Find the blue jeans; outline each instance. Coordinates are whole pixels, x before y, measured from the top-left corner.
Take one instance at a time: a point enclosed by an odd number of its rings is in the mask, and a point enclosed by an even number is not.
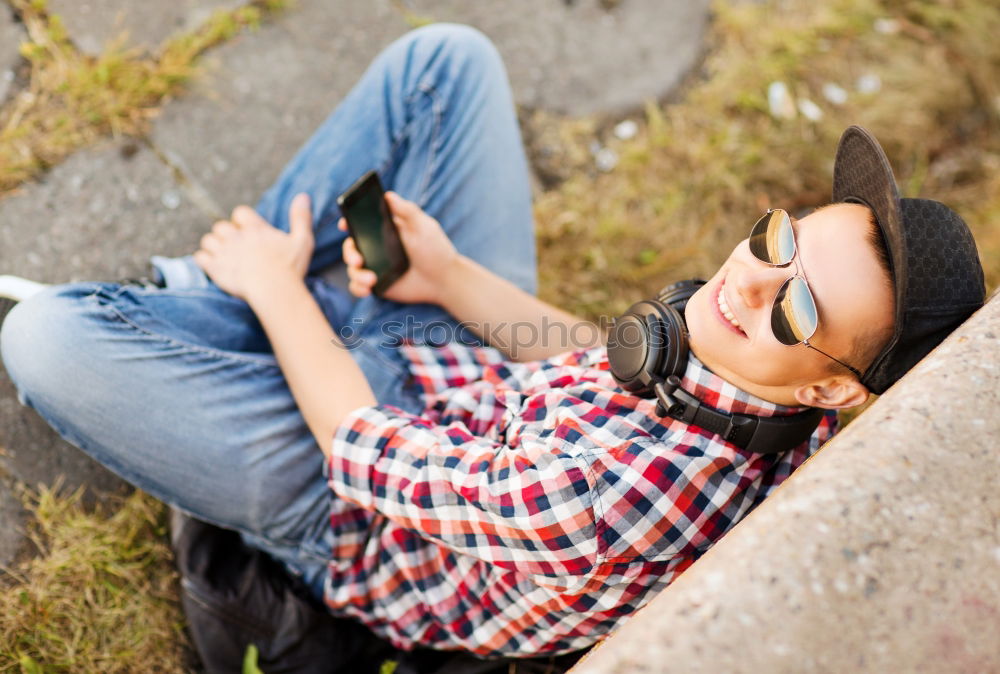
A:
[[[334,496],[324,481],[322,455],[295,403],[259,323],[246,303],[223,292],[187,257],[152,259],[165,289],[97,282],[57,285],[15,306],[2,326],[0,352],[22,403],[33,408],[63,437],[142,490],[205,521],[239,531],[248,542],[272,554],[320,593],[331,546],[329,507]],[[459,251],[532,293],[536,275],[528,173],[507,78],[497,51],[480,33],[462,26],[434,25],[411,32],[386,49],[260,200],[257,210],[275,226],[287,232],[289,201],[303,190],[312,197],[316,246],[306,282],[334,329],[345,336],[379,401],[414,411],[421,410],[420,394],[407,381],[406,365],[397,347],[400,335],[420,342],[454,335],[455,321],[438,306],[400,304],[372,297],[358,300],[316,275],[342,260],[336,197],[366,171],[377,169],[385,185],[415,202],[440,221]]]

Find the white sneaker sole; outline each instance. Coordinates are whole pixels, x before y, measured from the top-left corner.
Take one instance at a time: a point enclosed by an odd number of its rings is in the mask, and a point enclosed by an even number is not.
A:
[[[0,275],[0,297],[10,299],[16,301],[22,301],[44,290],[49,285],[10,275]]]

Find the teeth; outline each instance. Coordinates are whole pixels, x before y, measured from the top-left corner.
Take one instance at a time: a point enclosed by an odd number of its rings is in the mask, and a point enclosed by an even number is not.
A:
[[[742,326],[730,309],[723,295],[721,286],[717,299],[717,302],[721,312],[726,319],[736,328],[742,330]]]

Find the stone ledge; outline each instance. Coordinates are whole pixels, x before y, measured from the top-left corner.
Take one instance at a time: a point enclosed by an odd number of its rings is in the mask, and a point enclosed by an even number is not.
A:
[[[573,674],[664,672],[776,672],[999,671],[1000,661],[996,637],[1000,611],[1000,426],[1000,297],[996,297],[803,467],[790,480],[654,601],[573,670]]]

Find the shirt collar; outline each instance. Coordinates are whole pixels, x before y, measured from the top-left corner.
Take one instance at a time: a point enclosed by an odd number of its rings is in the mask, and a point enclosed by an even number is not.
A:
[[[718,410],[730,413],[755,415],[764,417],[789,415],[803,410],[805,408],[786,406],[764,400],[737,387],[711,371],[691,352],[682,381],[682,388],[704,403]]]

